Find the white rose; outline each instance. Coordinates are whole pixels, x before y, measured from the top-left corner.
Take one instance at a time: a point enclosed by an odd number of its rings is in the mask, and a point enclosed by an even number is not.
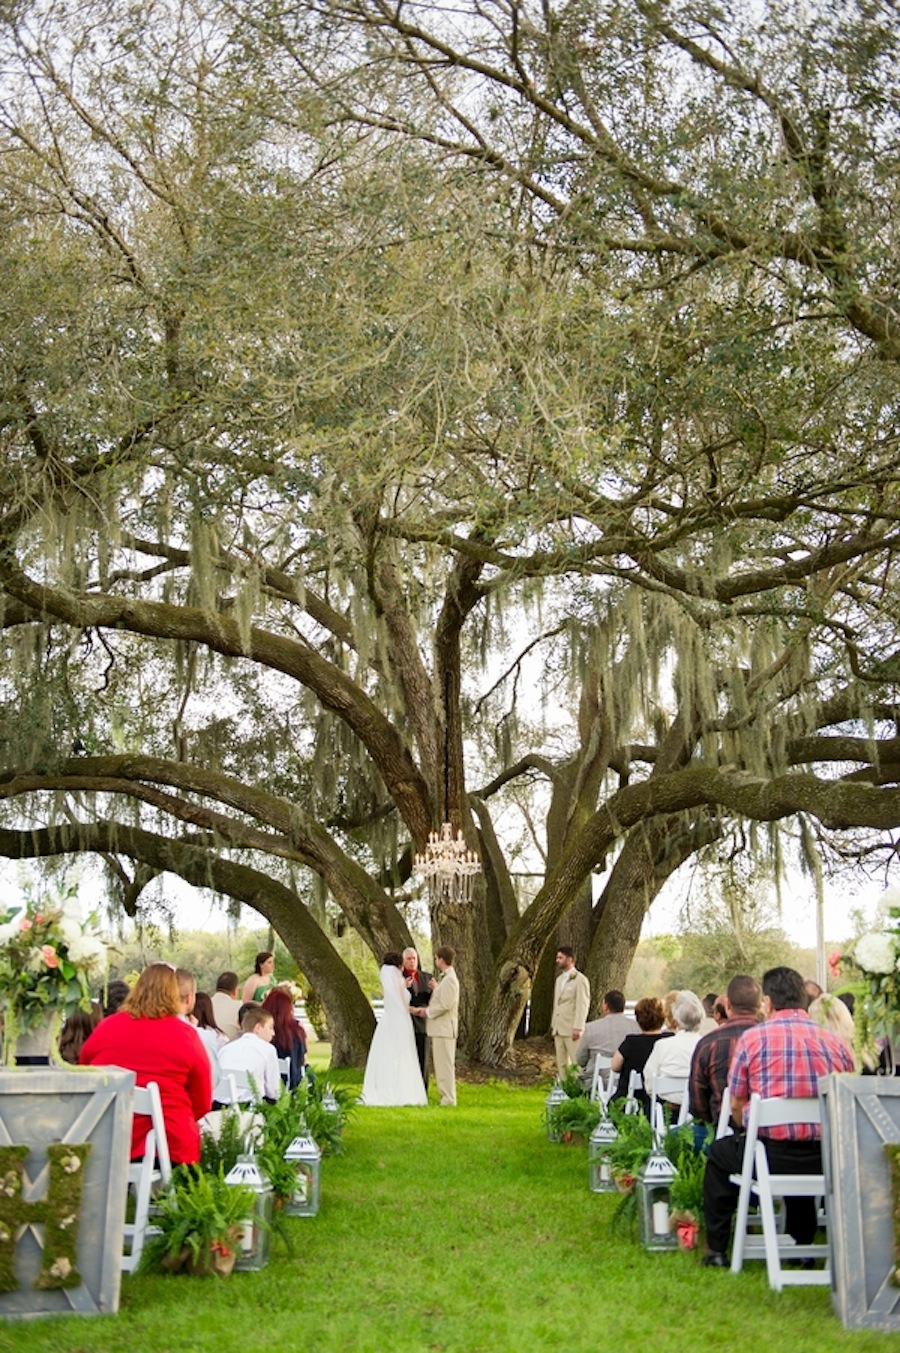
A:
[[[69,957],[71,961],[78,965],[94,970],[103,968],[106,963],[106,946],[95,936],[79,934],[68,947]]]
[[[10,942],[16,934],[20,933],[20,927],[17,919],[0,926],[0,947],[4,946]]]
[[[68,949],[71,951],[72,946],[78,942],[82,936],[82,932],[78,923],[69,917],[63,916],[58,923],[58,929],[61,936]]]
[[[81,917],[81,906],[76,895],[68,895],[62,902],[60,910],[62,916],[74,921],[80,925]]]
[[[881,931],[874,931],[861,936],[856,942],[854,948],[854,960],[866,972],[876,974],[885,974],[895,971],[898,956],[892,936]]]
[[[879,898],[876,907],[876,920],[889,923],[892,929],[898,923],[898,918],[892,914],[896,911],[900,913],[900,887],[893,885],[885,890]]]

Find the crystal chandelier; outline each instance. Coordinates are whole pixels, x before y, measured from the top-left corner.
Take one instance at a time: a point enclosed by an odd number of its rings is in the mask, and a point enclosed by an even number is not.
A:
[[[431,832],[424,853],[415,854],[414,872],[419,879],[428,880],[432,903],[444,902],[467,903],[471,901],[472,879],[482,871],[477,853],[468,849],[461,829],[454,838],[451,823],[444,822],[439,832]]]

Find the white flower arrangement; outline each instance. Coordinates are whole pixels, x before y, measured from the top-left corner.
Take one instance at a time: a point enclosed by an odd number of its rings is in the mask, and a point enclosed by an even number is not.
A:
[[[876,1040],[896,1040],[900,1022],[900,888],[892,886],[880,896],[876,910],[876,928],[860,936],[845,954],[835,955],[838,964],[848,964],[862,979],[857,989],[855,1020],[861,1048],[872,1050]]]
[[[894,972],[898,965],[898,956],[893,936],[890,932],[874,931],[860,936],[855,942],[853,953],[855,963],[866,975],[880,975]]]
[[[13,1060],[18,1034],[39,1028],[51,1014],[58,1029],[69,1014],[77,1008],[90,1010],[92,989],[103,985],[107,966],[107,947],[97,931],[93,916],[83,925],[77,918],[77,901],[72,897],[60,901],[36,903],[29,900],[24,907],[8,911],[0,921],[0,1016],[3,1022],[2,1053],[5,1064]]]

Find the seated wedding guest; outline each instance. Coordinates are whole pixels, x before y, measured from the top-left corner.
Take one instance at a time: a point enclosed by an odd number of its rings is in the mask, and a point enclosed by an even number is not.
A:
[[[672,1003],[671,1014],[675,1029],[672,1037],[657,1044],[651,1051],[644,1068],[644,1081],[646,1093],[652,1094],[655,1079],[661,1077],[689,1077],[692,1056],[701,1036],[699,1029],[704,1016],[704,1007],[698,996],[693,991],[685,990],[677,993]],[[667,1103],[680,1107],[683,1096],[682,1092],[674,1092],[666,1096]]]
[[[242,997],[244,1003],[253,1001],[262,1002],[269,990],[275,985],[274,968],[274,955],[266,950],[258,953],[255,960],[254,971],[244,982]]]
[[[219,1054],[220,1069],[223,1077],[233,1072],[240,1093],[248,1088],[257,1095],[273,1103],[280,1097],[282,1085],[278,1068],[277,1056],[273,1043],[275,1032],[274,1021],[271,1012],[260,1007],[250,1006],[241,1018],[241,1038],[228,1043]]]
[[[136,1085],[144,1087],[151,1081],[158,1083],[172,1163],[177,1164],[196,1164],[200,1157],[200,1133],[197,1121],[211,1110],[212,1082],[209,1058],[194,1028],[181,1018],[182,1006],[175,970],[165,963],[155,963],[144,969],[121,1009],[101,1020],[80,1051],[79,1064],[87,1066],[115,1066],[136,1072]],[[140,1157],[151,1119],[144,1115],[134,1115],[132,1131],[131,1159]]]
[[[220,974],[217,979],[215,992],[211,998],[217,1026],[229,1041],[240,1036],[239,1020],[241,1005],[238,995],[239,979],[236,972],[227,971]]]
[[[109,982],[106,988],[102,1011],[104,1017],[120,1009],[130,992],[130,986],[126,981],[118,979]]]
[[[100,1006],[96,1003],[92,1003],[91,1010],[87,1012],[79,1009],[72,1011],[65,1021],[59,1036],[59,1051],[61,1059],[71,1065],[77,1065],[81,1049],[87,1039],[100,1022],[102,1015]]]
[[[625,1014],[625,997],[621,991],[611,989],[603,996],[601,1017],[587,1023],[577,1044],[576,1061],[582,1069],[580,1076],[581,1083],[588,1092],[592,1089],[595,1063],[597,1056],[612,1058],[624,1038],[636,1030],[634,1020]],[[607,1082],[608,1072],[603,1071],[602,1076],[604,1088]]]
[[[823,994],[811,1001],[808,1011],[811,1018],[821,1027],[829,1030],[837,1035],[847,1046],[856,1063],[860,1063],[855,1044],[855,1029],[853,1017],[845,1003],[839,997]],[[874,1058],[862,1058],[863,1063],[871,1071],[876,1063]]]
[[[715,1030],[720,1022],[716,1015],[716,1006],[721,997],[716,993],[708,993],[703,999],[704,1017],[701,1023],[699,1031],[702,1036]]]
[[[208,993],[199,991],[195,993],[193,1013],[195,1031],[205,1046],[210,1059],[214,1087],[220,1076],[218,1053],[229,1041],[216,1022],[212,999]]]
[[[192,1026],[196,1024],[193,1014],[196,992],[196,979],[191,971],[183,968],[176,968],[176,978],[178,985],[182,1016],[190,1022]]]
[[[664,1011],[662,1002],[657,997],[644,997],[636,1003],[634,1014],[640,1032],[626,1036],[613,1058],[611,1069],[619,1073],[619,1081],[612,1099],[627,1097],[632,1070],[643,1075],[645,1065],[658,1040],[673,1038],[673,1032],[664,1028]],[[636,1097],[646,1111],[650,1102],[644,1090],[640,1090]]]
[[[673,1014],[673,1007],[674,1003],[680,992],[676,989],[668,992],[662,999],[664,1014],[664,1027],[674,1032],[676,1027],[676,1023]]]
[[[271,990],[265,998],[262,1008],[272,1014],[274,1025],[274,1046],[278,1058],[288,1058],[290,1062],[287,1084],[288,1089],[293,1089],[302,1080],[306,1055],[306,1039],[302,1028],[294,1017],[292,1000],[288,993],[277,986]]]
[[[726,1017],[712,1032],[701,1037],[692,1055],[690,1075],[690,1111],[696,1122],[717,1125],[723,1096],[728,1082],[728,1073],[735,1045],[746,1029],[755,1026],[760,1020],[761,991],[758,982],[750,975],[738,974],[731,979],[724,997]]]

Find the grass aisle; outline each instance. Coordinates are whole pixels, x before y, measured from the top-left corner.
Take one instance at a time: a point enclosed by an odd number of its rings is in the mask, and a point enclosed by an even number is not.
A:
[[[584,1147],[549,1145],[541,1126],[544,1091],[501,1085],[461,1086],[458,1109],[357,1110],[346,1132],[346,1155],[323,1161],[322,1209],[317,1219],[291,1221],[296,1253],[289,1259],[277,1238],[267,1270],[218,1280],[158,1277],[125,1278],[118,1317],[0,1324],[0,1353],[330,1353],[345,1349],[352,1353],[518,1353],[522,1350],[650,1350],[654,1353],[734,1353],[735,1348],[783,1348],[799,1353],[897,1349],[895,1335],[845,1332],[832,1314],[828,1289],[796,1289],[779,1295],[769,1292],[760,1263],[738,1276],[701,1270],[694,1254],[647,1255],[634,1240],[613,1236],[608,1225],[617,1199],[589,1194]]]

